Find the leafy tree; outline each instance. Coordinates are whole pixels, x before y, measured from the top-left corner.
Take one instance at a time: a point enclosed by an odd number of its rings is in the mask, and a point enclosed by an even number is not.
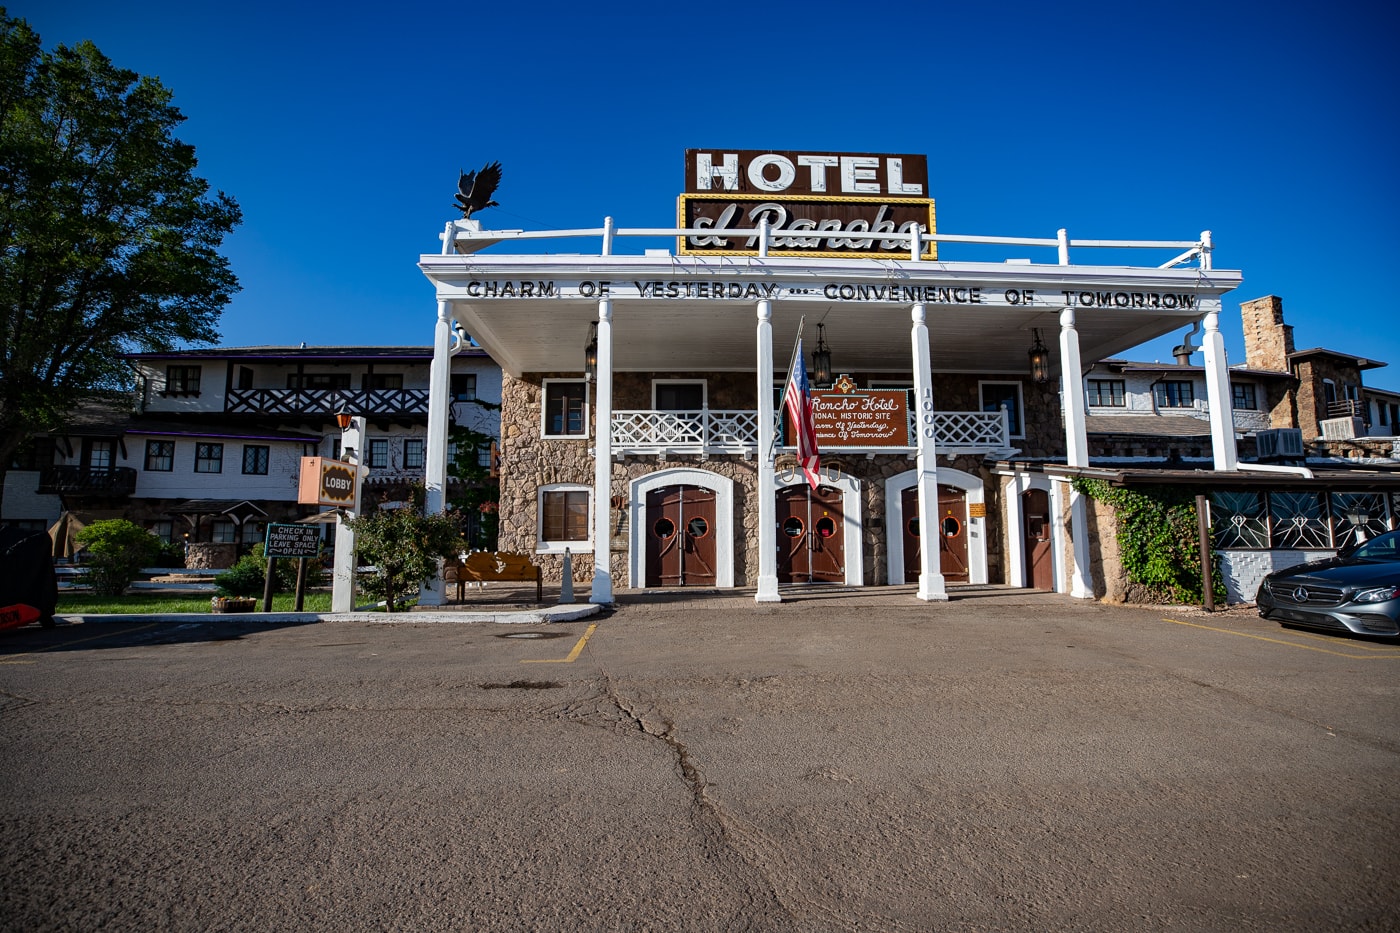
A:
[[[461,515],[455,511],[429,515],[424,514],[423,488],[419,486],[414,490],[412,503],[399,508],[373,512],[347,522],[355,532],[359,563],[376,567],[376,573],[362,581],[362,587],[369,596],[385,598],[388,611],[394,611],[396,603],[438,575],[438,561],[456,556],[464,546],[460,531]]]
[[[160,553],[162,542],[139,525],[124,519],[95,521],[81,529],[74,538],[91,556],[89,576],[94,593],[101,596],[120,596],[139,575],[141,568],[150,565]]]
[[[90,41],[43,51],[39,37],[24,20],[12,18],[0,6],[0,464],[7,463],[17,447],[35,433],[58,428],[80,399],[122,389],[127,377],[121,354],[217,340],[217,316],[239,285],[226,260],[215,251],[242,218],[236,201],[195,175],[195,150],[172,133],[184,118],[159,80],[116,67]]]
[[[460,425],[454,425],[450,432],[450,441],[456,453],[448,467],[448,475],[458,481],[449,505],[463,513],[474,516],[471,540],[467,543],[474,549],[495,550],[498,538],[499,518],[498,514],[499,480],[491,475],[490,468],[480,465],[479,452],[489,450],[494,440],[494,436]],[[487,410],[499,409],[499,405],[477,400],[476,404]]]

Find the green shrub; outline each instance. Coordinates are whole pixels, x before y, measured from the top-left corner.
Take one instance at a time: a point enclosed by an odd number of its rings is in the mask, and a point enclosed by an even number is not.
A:
[[[161,541],[137,524],[124,519],[94,521],[79,531],[74,538],[87,552],[90,557],[89,579],[95,594],[103,596],[121,596],[143,568],[152,564],[161,551]]]
[[[253,547],[251,553],[244,555],[228,570],[216,576],[215,581],[221,594],[227,596],[260,596],[264,593],[268,562],[264,556],[264,545],[260,543]],[[297,572],[297,562],[292,559],[278,559],[275,563],[273,583],[273,592],[292,592],[295,587]]]

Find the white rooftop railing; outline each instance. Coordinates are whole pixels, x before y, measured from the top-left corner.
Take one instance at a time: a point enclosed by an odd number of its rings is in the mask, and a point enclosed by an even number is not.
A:
[[[1212,231],[1203,231],[1198,240],[1135,240],[1071,239],[1062,227],[1054,238],[988,236],[930,233],[917,226],[909,231],[831,231],[774,229],[765,217],[756,228],[692,228],[617,228],[612,217],[606,217],[601,228],[529,231],[521,230],[483,230],[476,221],[450,221],[442,237],[447,244],[480,242],[483,246],[510,240],[552,239],[598,237],[602,239],[601,256],[614,256],[613,245],[616,237],[702,237],[756,242],[758,256],[767,257],[776,240],[829,238],[879,240],[909,243],[908,259],[915,262],[929,260],[922,254],[929,243],[949,243],[1046,247],[1057,248],[1059,265],[1070,265],[1070,248],[1185,250],[1181,254],[1156,267],[1165,270],[1196,259],[1202,270],[1212,269]],[[862,258],[866,254],[852,253],[851,258]]]

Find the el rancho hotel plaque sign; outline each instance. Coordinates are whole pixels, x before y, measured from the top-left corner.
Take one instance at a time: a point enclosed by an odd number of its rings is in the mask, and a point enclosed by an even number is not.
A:
[[[681,228],[713,230],[712,234],[681,237],[679,252],[690,255],[757,255],[758,245],[756,234],[725,235],[725,230],[757,228],[765,218],[772,230],[769,255],[834,256],[872,255],[909,258],[909,241],[884,238],[879,234],[908,233],[917,225],[926,233],[936,232],[934,202],[928,195],[927,161],[924,155],[689,149],[685,155],[686,186],[677,206]],[[936,259],[936,244],[926,244],[923,256]]]

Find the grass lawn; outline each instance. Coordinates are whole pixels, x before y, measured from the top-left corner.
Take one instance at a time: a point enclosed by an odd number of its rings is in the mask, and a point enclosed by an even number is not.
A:
[[[118,597],[101,597],[86,593],[59,593],[56,614],[143,614],[166,613],[202,613],[211,614],[211,595],[142,593]],[[305,594],[303,612],[329,612],[331,608],[331,592],[312,591]],[[273,612],[289,612],[294,610],[295,594],[278,594],[273,597]],[[259,595],[257,601],[260,609],[263,600]]]

